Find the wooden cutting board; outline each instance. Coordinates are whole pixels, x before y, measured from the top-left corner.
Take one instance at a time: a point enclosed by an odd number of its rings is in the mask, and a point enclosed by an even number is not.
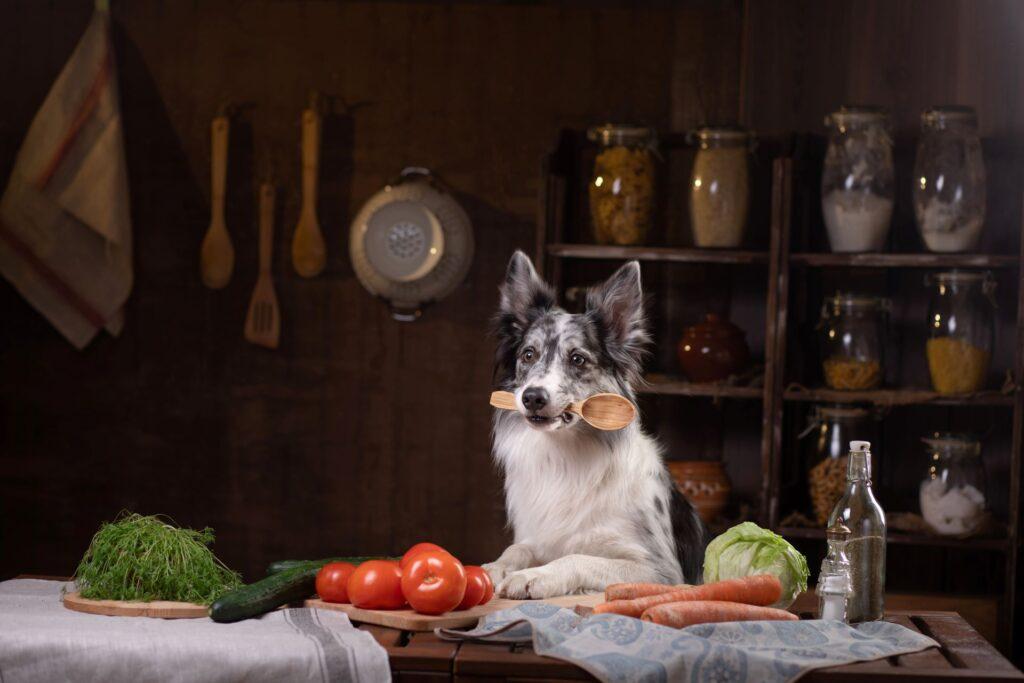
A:
[[[423,615],[410,610],[375,610],[358,608],[350,604],[329,603],[316,598],[305,601],[306,606],[320,609],[342,611],[353,621],[410,631],[432,631],[436,628],[459,628],[475,626],[480,617],[490,613],[529,603],[547,603],[569,608],[574,608],[578,606],[592,607],[604,601],[603,592],[579,595],[571,595],[541,600],[517,600],[494,598],[489,603],[466,610],[447,613],[439,616]]]
[[[208,606],[193,603],[166,601],[136,602],[109,600],[96,600],[84,598],[77,592],[69,592],[63,596],[64,606],[69,609],[86,613],[111,616],[138,616],[169,619],[199,618],[208,616]]]

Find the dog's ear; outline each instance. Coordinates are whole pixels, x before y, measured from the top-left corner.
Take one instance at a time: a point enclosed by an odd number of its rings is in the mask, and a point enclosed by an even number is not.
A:
[[[553,307],[555,302],[552,288],[540,278],[528,256],[520,250],[516,250],[509,263],[504,281],[500,289],[500,315],[510,316],[524,329],[535,316]]]
[[[587,312],[603,332],[606,348],[614,360],[625,369],[631,380],[636,379],[639,375],[645,348],[650,340],[646,329],[640,267],[638,261],[630,261],[621,267],[601,285],[587,291]]]

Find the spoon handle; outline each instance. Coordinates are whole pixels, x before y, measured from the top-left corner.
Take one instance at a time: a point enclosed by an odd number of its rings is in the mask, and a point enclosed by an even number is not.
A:
[[[506,391],[495,391],[491,393],[490,401],[490,405],[499,409],[512,410],[516,410],[517,408],[514,394]]]

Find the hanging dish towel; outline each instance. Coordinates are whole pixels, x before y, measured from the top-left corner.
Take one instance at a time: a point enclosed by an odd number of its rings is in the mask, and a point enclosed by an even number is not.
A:
[[[4,195],[0,200],[0,273],[77,348],[83,348],[102,327],[117,336],[123,325],[122,309],[132,287],[132,244],[128,187],[121,117],[107,1],[98,0],[90,25],[36,115],[23,142]]]

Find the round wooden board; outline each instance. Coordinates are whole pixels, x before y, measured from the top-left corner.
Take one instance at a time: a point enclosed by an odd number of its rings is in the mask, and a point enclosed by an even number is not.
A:
[[[93,614],[111,616],[127,616],[172,619],[199,618],[208,616],[208,607],[193,603],[166,601],[140,602],[134,602],[110,600],[96,600],[84,598],[77,592],[69,592],[63,596],[64,607],[76,611]]]

